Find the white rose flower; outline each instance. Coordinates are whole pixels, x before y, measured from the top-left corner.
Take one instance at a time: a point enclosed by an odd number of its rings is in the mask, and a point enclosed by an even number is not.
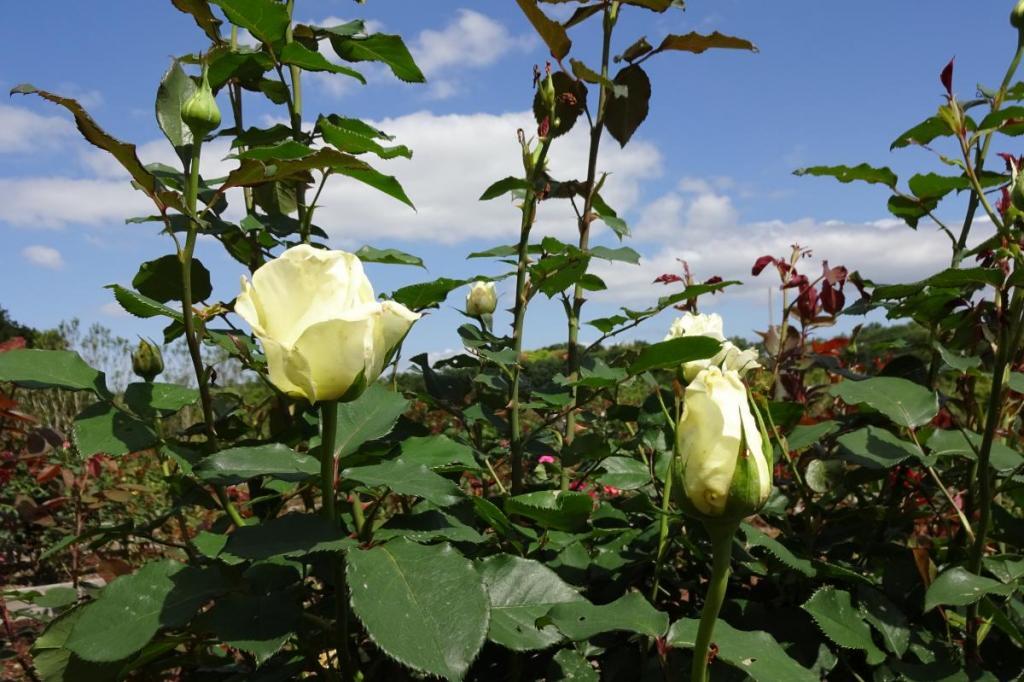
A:
[[[391,301],[379,302],[357,256],[347,252],[317,249],[307,245],[298,245],[256,270],[251,283],[243,276],[242,292],[235,301],[235,312],[248,322],[262,343],[267,359],[270,381],[285,393],[314,402],[355,398],[378,377],[411,326],[421,316],[402,305]]]
[[[677,427],[677,457],[675,471],[682,484],[681,500],[684,508],[703,516],[736,521],[759,510],[769,496],[772,486],[772,466],[770,445],[751,409],[747,390],[737,372],[712,366],[698,374],[685,390],[683,415]]]
[[[672,322],[669,332],[663,340],[668,340],[685,336],[705,336],[721,341],[725,341],[723,329],[723,320],[719,314],[698,314],[687,312]]]
[[[493,313],[497,305],[497,298],[494,282],[477,281],[472,286],[466,297],[466,313],[471,316],[476,317]]]
[[[683,374],[687,381],[692,381],[702,371],[712,366],[739,372],[741,376],[749,370],[762,366],[757,362],[757,352],[753,349],[742,350],[731,342],[725,339],[723,320],[718,314],[696,314],[687,312],[673,322],[665,340],[688,336],[703,336],[712,338],[722,343],[721,349],[714,357],[683,363]]]

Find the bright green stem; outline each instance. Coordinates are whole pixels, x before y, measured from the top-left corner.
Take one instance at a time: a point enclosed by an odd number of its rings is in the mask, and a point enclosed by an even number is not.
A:
[[[735,524],[717,525],[705,524],[711,538],[713,555],[712,571],[698,629],[693,656],[690,682],[708,682],[708,656],[716,622],[726,594],[731,565],[732,540],[739,525]]]
[[[337,521],[335,502],[335,487],[334,483],[335,473],[334,443],[336,442],[337,428],[337,401],[325,401],[320,403],[321,421],[320,476],[320,482],[322,497],[322,504],[321,511],[327,521],[334,525]]]
[[[192,293],[191,268],[198,233],[197,210],[201,152],[203,142],[202,138],[197,138],[193,144],[193,151],[190,163],[188,184],[186,188],[186,209],[189,214],[188,230],[184,247],[179,253],[181,268],[182,290],[182,306],[184,333],[199,388],[209,451],[214,453],[217,449],[217,437],[214,421],[213,405],[207,376],[201,355],[200,347],[195,325]],[[246,524],[221,485],[215,485],[214,491],[219,503],[237,527],[241,527]]]

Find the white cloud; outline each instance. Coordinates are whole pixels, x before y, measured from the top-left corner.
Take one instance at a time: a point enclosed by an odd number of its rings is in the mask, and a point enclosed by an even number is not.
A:
[[[22,255],[30,264],[40,267],[53,270],[61,270],[64,266],[64,261],[60,252],[54,248],[41,245],[30,245],[22,250]]]
[[[417,207],[417,213],[400,203],[361,184],[345,178],[331,178],[320,199],[315,221],[338,240],[349,240],[346,244],[387,238],[454,243],[470,239],[506,241],[518,234],[518,212],[507,197],[481,202],[477,198],[495,180],[522,173],[521,153],[516,138],[516,129],[533,130],[537,125],[531,113],[435,115],[427,111],[372,123],[415,151],[413,159],[378,163],[378,168],[397,177]],[[638,138],[624,150],[609,143],[601,156],[601,170],[613,172],[602,195],[619,212],[627,210],[638,200],[640,180],[660,174],[661,158],[655,146]],[[554,142],[549,158],[552,174],[557,178],[581,177],[585,172],[589,137],[583,124]],[[535,233],[568,236],[576,233],[575,217],[566,201],[553,200],[542,204]]]
[[[40,115],[24,107],[0,104],[0,153],[22,153],[40,149],[51,149],[63,144],[66,138],[74,132],[73,125],[65,117]]]
[[[110,317],[130,317],[130,314],[125,311],[120,304],[114,301],[103,304],[98,310],[104,315]]]
[[[851,223],[839,220],[814,220],[743,222],[728,195],[714,192],[710,183],[703,187],[691,181],[696,194],[690,197],[671,192],[652,201],[641,213],[634,230],[637,240],[653,242],[655,246],[641,261],[640,267],[600,263],[595,266],[597,274],[613,285],[608,291],[595,294],[593,298],[620,303],[650,301],[665,292],[651,281],[663,272],[682,274],[679,259],[688,262],[697,281],[716,275],[745,282],[743,287],[729,290],[728,296],[761,297],[767,289],[779,284],[772,269],[767,269],[758,277],[752,277],[751,266],[761,255],[788,256],[794,243],[813,250],[812,257],[803,261],[800,270],[811,277],[820,274],[821,260],[860,271],[866,278],[882,282],[911,281],[925,277],[948,264],[949,240],[940,232],[924,221],[915,232],[901,222],[887,218],[864,223]],[[987,235],[977,234],[977,241]]]
[[[23,227],[58,228],[71,224],[101,225],[106,224],[123,224],[126,217],[148,213],[153,207],[144,195],[134,190],[124,181],[89,179],[75,179],[63,177],[29,177],[0,180],[0,221]]]

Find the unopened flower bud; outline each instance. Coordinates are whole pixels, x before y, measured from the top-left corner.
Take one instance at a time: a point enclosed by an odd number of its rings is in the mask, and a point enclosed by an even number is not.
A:
[[[1024,175],[1015,163],[1011,163],[1011,179],[1012,185],[1010,193],[1011,206],[1019,211],[1024,211]]]
[[[473,284],[466,298],[466,313],[471,316],[476,317],[491,314],[495,311],[497,303],[497,298],[495,288],[495,283],[479,281]]]
[[[160,348],[156,345],[145,339],[140,339],[138,346],[132,355],[132,365],[134,373],[147,382],[152,382],[154,378],[164,370],[164,365]]]
[[[181,118],[191,131],[195,139],[199,140],[221,124],[221,114],[210,86],[206,67],[204,66],[200,87],[186,100],[181,105]]]
[[[1010,15],[1010,24],[1020,32],[1024,27],[1024,0],[1018,0]]]

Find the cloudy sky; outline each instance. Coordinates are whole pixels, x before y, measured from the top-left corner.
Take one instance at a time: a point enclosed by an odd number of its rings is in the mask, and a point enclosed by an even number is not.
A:
[[[807,272],[818,272],[822,258],[881,281],[913,280],[940,268],[949,259],[946,239],[926,224],[917,233],[887,216],[885,190],[790,175],[802,165],[866,162],[890,166],[903,177],[940,167],[923,149],[888,152],[893,137],[933,113],[942,100],[938,72],[955,54],[957,94],[970,98],[978,83],[997,86],[1017,39],[1006,22],[1011,2],[988,0],[969,13],[961,0],[871,0],[841,3],[816,0],[691,0],[688,11],[655,16],[628,8],[619,27],[615,53],[643,34],[655,45],[667,33],[720,31],[753,39],[761,51],[660,55],[646,63],[654,85],[650,118],[624,150],[608,137],[603,144],[600,168],[611,173],[604,196],[632,226],[628,244],[644,255],[640,266],[594,265],[610,289],[593,296],[587,317],[606,316],[619,306],[644,307],[669,291],[651,280],[686,259],[699,279],[717,275],[745,282],[707,304],[726,317],[727,333],[748,336],[767,325],[769,274],[752,279],[749,266],[761,254],[785,255],[794,242],[814,250]],[[327,185],[317,217],[336,248],[395,247],[421,255],[429,270],[370,265],[369,272],[379,292],[439,276],[499,275],[501,266],[464,258],[469,252],[515,241],[519,215],[508,200],[476,201],[482,190],[496,179],[521,172],[515,129],[531,129],[531,71],[547,54],[512,0],[368,0],[297,0],[300,20],[327,25],[356,17],[371,20],[374,29],[403,35],[430,81],[424,85],[403,85],[382,68],[366,67],[367,87],[340,75],[307,77],[304,93],[307,120],[322,112],[367,118],[414,150],[414,157],[379,164],[399,178],[417,207],[415,211],[343,179]],[[133,191],[118,166],[79,138],[66,112],[40,100],[18,96],[0,101],[0,304],[22,323],[45,328],[72,317],[101,322],[121,334],[159,336],[160,323],[125,317],[103,285],[130,282],[140,262],[170,253],[174,245],[151,224],[125,224],[124,218],[149,212],[146,199]],[[188,18],[166,2],[115,1],[98,3],[11,3],[0,26],[0,85],[5,91],[22,81],[81,100],[110,133],[137,144],[144,162],[175,159],[155,124],[152,106],[157,84],[172,56],[204,48],[204,38]],[[420,323],[408,341],[412,351],[443,352],[456,346],[461,295],[455,294],[445,307]],[[198,254],[214,274],[214,298],[232,300],[243,269],[207,241]],[[578,129],[552,147],[551,169],[562,178],[585,175],[586,138]],[[555,343],[566,336],[556,308],[543,302],[530,311],[527,345]],[[575,218],[566,202],[543,204],[536,233],[572,237]],[[574,56],[593,65],[600,60],[592,24],[574,32]],[[248,122],[273,122],[285,113],[252,100],[246,105]],[[225,143],[207,148],[207,174],[231,167]],[[636,332],[639,338],[660,338],[671,320],[667,315]],[[954,223],[961,209],[952,201],[940,211]],[[613,245],[615,236],[598,230],[596,242]],[[506,286],[501,302],[512,303]]]

